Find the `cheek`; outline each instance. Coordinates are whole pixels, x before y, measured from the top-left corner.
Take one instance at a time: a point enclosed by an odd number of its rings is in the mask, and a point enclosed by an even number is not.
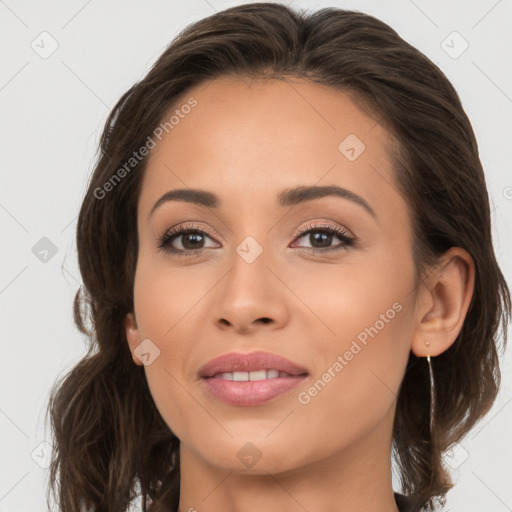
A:
[[[398,391],[409,355],[412,330],[414,268],[412,260],[405,251],[399,256],[388,247],[346,261],[346,265],[316,267],[315,271],[301,272],[302,278],[294,280],[293,289],[309,307],[293,310],[307,337],[316,340],[310,353],[317,361],[315,380],[320,379],[317,386],[307,392],[306,401],[317,402],[310,409],[336,404],[333,413],[343,415],[343,411],[363,411],[360,404],[366,404],[364,409],[369,416],[382,414],[392,405]],[[291,272],[288,277],[291,283]]]
[[[150,365],[144,367],[151,394],[160,413],[167,424],[178,437],[193,428],[193,419],[202,413],[193,409],[193,401],[190,393],[194,393],[192,381],[197,369],[192,365],[197,357],[194,353],[201,338],[202,327],[206,323],[204,300],[208,292],[218,279],[218,274],[191,267],[179,268],[161,265],[155,258],[151,261],[140,258],[138,263],[134,286],[134,302],[140,339],[150,339],[159,350],[159,354]]]
[[[375,330],[370,328],[376,325],[378,335],[382,340],[379,346],[387,345],[385,341],[395,338],[401,333],[401,323],[409,314],[409,305],[413,295],[414,271],[412,259],[406,252],[399,253],[395,247],[384,247],[349,254],[337,264],[316,264],[306,261],[295,267],[290,266],[281,270],[280,276],[294,293],[280,292],[289,305],[291,323],[300,323],[305,333],[317,333],[316,339],[328,341],[327,347],[342,348],[353,339],[359,337],[362,342],[369,337],[368,329],[375,335]],[[407,339],[406,335],[397,337]],[[320,346],[315,344],[315,350]]]
[[[326,292],[331,294],[331,304],[319,299],[321,318],[336,332],[335,336],[319,336],[321,343],[315,344],[315,350],[311,352],[311,360],[317,360],[316,370],[308,386],[301,389],[302,394],[297,397],[300,405],[293,419],[303,427],[297,428],[296,436],[316,435],[321,432],[328,438],[337,440],[329,449],[341,448],[355,442],[369,432],[387,415],[392,413],[409,355],[409,318],[410,304],[406,301],[407,295],[389,287],[394,283],[383,278],[379,281],[368,274],[358,279],[353,276],[344,280],[332,281]],[[318,327],[318,333],[326,330]]]
[[[163,258],[153,256],[152,259],[139,259],[134,286],[134,300],[138,326],[141,336],[158,339],[163,341],[172,337],[177,328],[190,323],[188,315],[195,310],[215,282],[215,275],[211,275],[211,271],[204,267],[198,266],[173,267]]]

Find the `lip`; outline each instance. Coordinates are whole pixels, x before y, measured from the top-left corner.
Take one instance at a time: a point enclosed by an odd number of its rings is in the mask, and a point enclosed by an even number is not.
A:
[[[282,395],[291,391],[307,379],[307,374],[302,376],[282,377],[258,381],[251,381],[241,382],[231,381],[220,378],[202,378],[201,381],[209,393],[226,404],[238,406],[255,406],[264,404]]]
[[[199,377],[204,378],[212,377],[219,373],[236,372],[246,372],[257,371],[265,369],[273,369],[296,376],[308,373],[306,369],[281,356],[267,352],[259,351],[248,353],[240,353],[236,352],[225,354],[211,360],[201,367],[199,371]]]
[[[285,358],[266,352],[253,352],[248,354],[238,353],[232,353],[220,356],[210,361],[199,369],[199,376],[207,391],[221,401],[230,405],[243,406],[252,406],[261,405],[289,392],[301,384],[309,375],[306,369]],[[258,371],[265,369],[274,369],[290,375],[275,378],[256,381],[231,381],[222,378],[218,373],[231,373],[235,371],[244,372]]]

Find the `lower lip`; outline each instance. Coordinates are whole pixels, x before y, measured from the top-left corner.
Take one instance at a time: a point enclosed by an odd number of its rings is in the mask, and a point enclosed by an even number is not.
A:
[[[289,392],[301,384],[306,379],[307,375],[300,376],[280,377],[272,379],[268,379],[257,381],[232,381],[219,378],[202,378],[208,391],[218,399],[230,405],[243,406],[254,406],[266,403],[285,393]]]

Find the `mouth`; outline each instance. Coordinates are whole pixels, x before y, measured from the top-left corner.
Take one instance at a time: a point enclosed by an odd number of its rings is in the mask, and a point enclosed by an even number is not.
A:
[[[297,376],[275,369],[268,369],[266,370],[262,370],[247,372],[227,372],[217,373],[210,377],[203,377],[205,378],[222,379],[237,382],[251,382],[258,381],[292,377]],[[298,376],[307,375],[307,373],[303,373]]]
[[[287,376],[295,376],[308,373],[307,369],[281,356],[267,352],[257,351],[248,353],[234,352],[222,355],[211,360],[204,365],[199,369],[198,376],[202,378],[207,378],[214,377],[220,374],[226,374],[230,380],[262,380],[268,378],[279,378],[281,373],[287,374]],[[229,377],[231,373],[233,377]],[[248,374],[247,379],[245,374]]]
[[[234,406],[256,406],[265,404],[290,392],[301,384],[308,378],[308,374],[292,376],[287,374],[283,376],[262,379],[253,381],[249,380],[236,380],[230,379],[228,374],[228,378],[223,378],[223,374],[219,374],[213,377],[202,378],[201,381],[210,396],[226,404]]]
[[[254,406],[264,404],[291,391],[305,381],[309,375],[308,371],[301,366],[285,358],[266,352],[253,352],[248,354],[234,353],[221,356],[210,361],[200,369],[199,376],[210,396],[230,405],[241,406]]]

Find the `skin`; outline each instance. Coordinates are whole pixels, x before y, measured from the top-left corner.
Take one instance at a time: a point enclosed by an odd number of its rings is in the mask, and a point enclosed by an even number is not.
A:
[[[391,139],[382,125],[359,109],[347,94],[302,79],[262,81],[221,78],[186,91],[176,106],[193,96],[199,103],[151,151],[138,206],[139,251],[134,290],[135,312],[126,317],[126,336],[135,364],[142,365],[134,350],[148,337],[161,352],[144,370],[159,413],[180,440],[181,478],[179,510],[237,511],[254,512],[263,510],[298,511],[367,510],[396,511],[391,480],[390,450],[397,395],[411,349],[418,356],[436,356],[448,348],[459,333],[473,293],[474,265],[466,250],[452,248],[420,287],[415,287],[415,268],[412,255],[411,220],[405,200],[397,191],[386,144]],[[248,407],[228,406],[207,393],[196,372],[211,358],[236,351],[245,353],[262,349],[285,357],[308,369],[309,377],[300,387],[263,405]],[[299,392],[308,390],[347,350],[365,328],[372,326],[397,302],[403,307],[306,405],[298,401]],[[288,207],[277,206],[276,193],[300,185],[339,185],[363,197],[375,212],[376,219],[357,203],[332,195]],[[157,248],[158,238],[171,228],[192,221],[207,233],[195,256],[176,257]],[[357,244],[344,250],[312,254],[315,242],[309,235],[299,235],[296,230],[311,223],[341,227],[357,240]],[[152,206],[165,192],[179,188],[198,188],[216,193],[222,199],[222,207],[215,209],[181,201],[166,201],[148,218]],[[352,162],[337,147],[350,134],[355,134],[367,148]],[[235,251],[248,235],[254,238],[264,251],[250,264]],[[236,454],[250,441],[262,457],[251,467],[244,465]],[[177,236],[171,246],[183,250],[184,236]],[[335,234],[327,248],[343,244]]]

